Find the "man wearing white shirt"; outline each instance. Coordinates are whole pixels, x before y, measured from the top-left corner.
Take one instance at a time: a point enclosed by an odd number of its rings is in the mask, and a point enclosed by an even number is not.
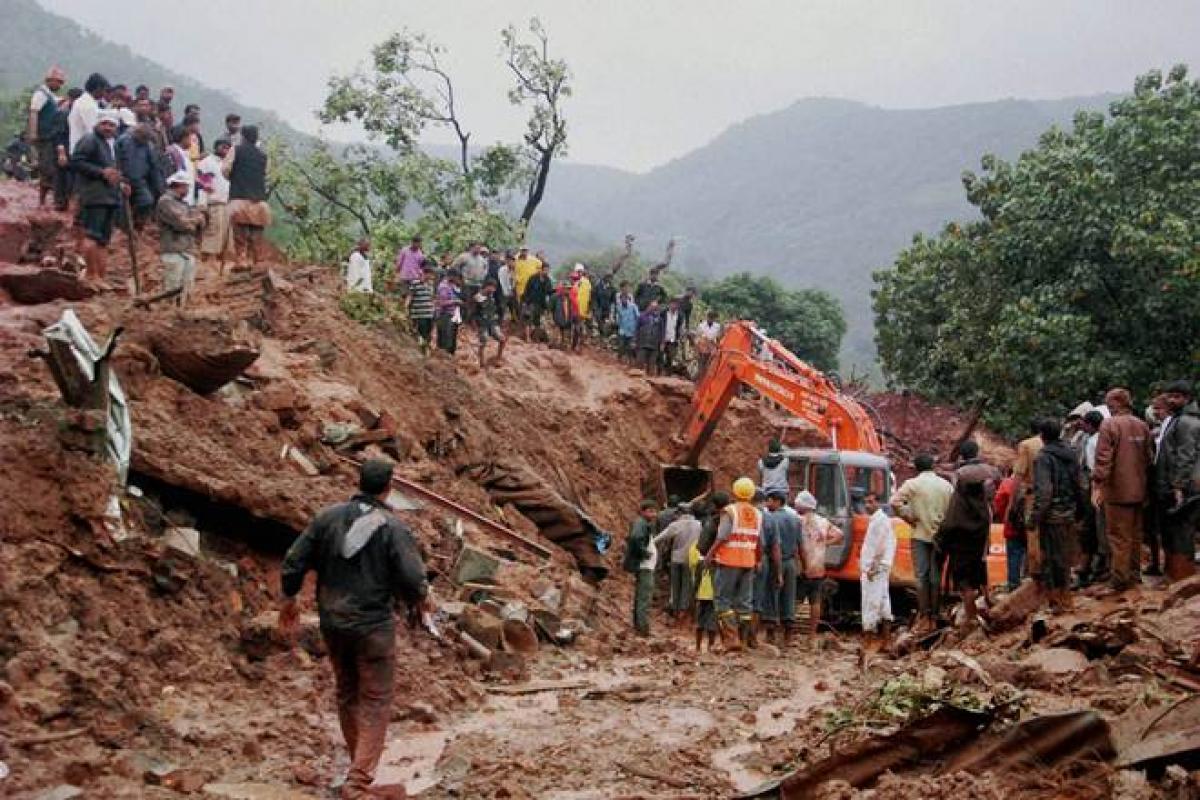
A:
[[[371,268],[369,259],[370,247],[370,241],[362,238],[350,255],[346,278],[348,291],[372,294],[373,288]]]
[[[231,148],[231,142],[225,138],[219,138],[214,143],[214,150],[197,164],[197,181],[201,188],[199,204],[207,209],[208,219],[200,249],[204,262],[219,261],[219,274],[223,274],[227,257],[233,250],[233,240],[228,208],[230,183],[222,171],[222,161]]]
[[[76,146],[83,137],[93,132],[97,122],[102,100],[106,98],[110,85],[104,77],[98,73],[93,73],[86,80],[84,93],[73,103],[68,118],[69,142],[69,150],[72,155]]]

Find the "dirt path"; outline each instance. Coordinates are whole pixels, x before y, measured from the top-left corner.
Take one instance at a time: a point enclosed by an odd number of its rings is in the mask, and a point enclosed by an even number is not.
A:
[[[694,655],[688,632],[662,634],[643,651],[599,659],[568,650],[542,654],[534,670],[531,684],[582,683],[583,687],[513,695],[491,692],[479,708],[425,725],[395,725],[379,776],[380,783],[402,783],[423,798],[482,797],[540,798],[544,800],[588,800],[626,796],[713,797],[758,786],[778,765],[764,753],[764,745],[786,740],[803,717],[832,702],[839,689],[855,683],[857,645],[831,639],[822,653],[796,643],[783,655],[771,646],[735,656]]]

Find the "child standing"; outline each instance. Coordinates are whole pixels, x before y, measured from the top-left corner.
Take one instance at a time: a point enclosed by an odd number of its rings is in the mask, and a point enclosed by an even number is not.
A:
[[[498,284],[496,280],[490,278],[485,281],[480,291],[475,297],[476,314],[478,325],[479,344],[478,348],[480,368],[486,371],[485,354],[489,338],[494,339],[498,344],[497,363],[502,362],[506,339],[500,328],[500,303],[496,295]]]
[[[707,637],[708,649],[711,653],[716,637],[717,629],[714,590],[711,570],[703,565],[697,543],[692,543],[688,553],[689,565],[697,579],[696,602],[696,653],[702,653],[703,640]]]
[[[429,355],[433,335],[434,317],[434,305],[435,271],[432,263],[426,260],[422,268],[422,280],[409,283],[408,312],[417,334],[422,352],[425,356]]]

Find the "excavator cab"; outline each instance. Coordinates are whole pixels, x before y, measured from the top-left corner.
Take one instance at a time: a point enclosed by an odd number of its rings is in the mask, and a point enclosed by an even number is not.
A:
[[[842,451],[822,449],[798,449],[785,451],[790,463],[790,482],[794,495],[804,489],[813,494],[818,504],[817,511],[843,530],[845,536],[842,543],[828,547],[826,553],[826,568],[832,571],[843,570],[850,561],[857,544],[861,545],[862,531],[856,531],[855,519],[864,519],[863,499],[867,493],[874,493],[885,503],[892,492],[891,472],[886,458],[877,454],[854,451]]]

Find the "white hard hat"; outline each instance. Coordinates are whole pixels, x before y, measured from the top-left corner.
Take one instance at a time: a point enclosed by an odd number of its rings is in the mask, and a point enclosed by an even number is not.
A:
[[[167,178],[166,182],[168,186],[179,184],[190,184],[191,180],[190,177],[186,171],[181,170],[174,173]]]

